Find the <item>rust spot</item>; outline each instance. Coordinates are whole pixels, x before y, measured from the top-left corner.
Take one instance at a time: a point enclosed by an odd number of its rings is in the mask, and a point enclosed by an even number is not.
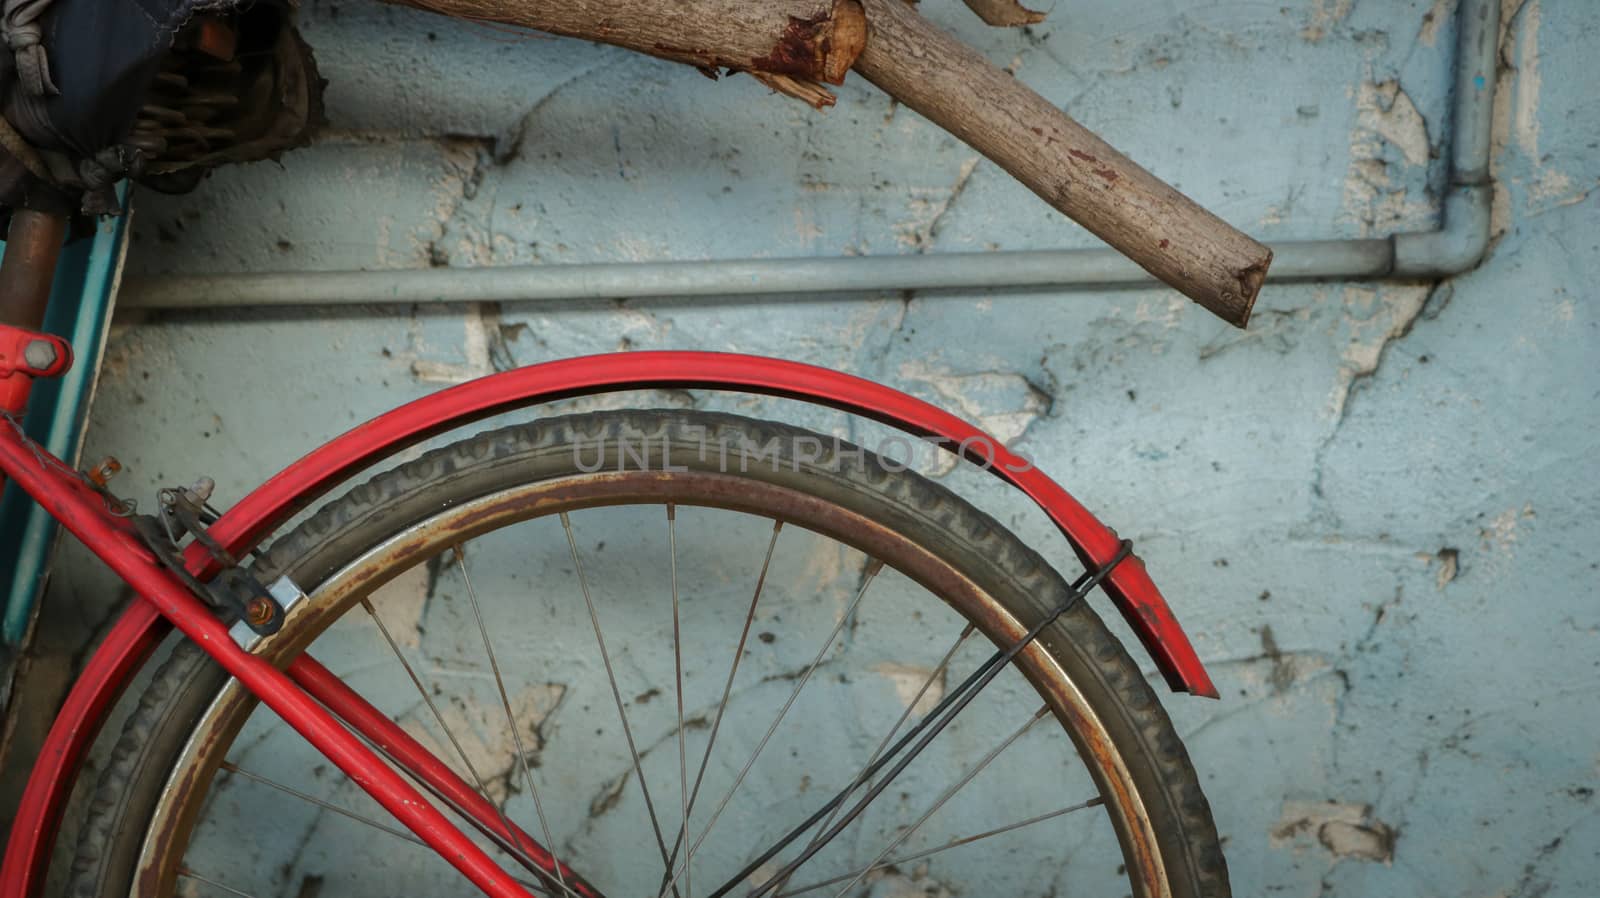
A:
[[[1159,242],[1159,247],[1162,249],[1167,249],[1170,245],[1170,241],[1167,239],[1161,239]]]
[[[1069,154],[1075,158],[1093,164],[1099,164],[1099,160],[1093,155],[1074,148],[1069,149]]]
[[[256,626],[264,626],[270,623],[275,613],[274,604],[267,598],[258,596],[253,598],[246,604],[245,615],[251,625]]]
[[[1094,169],[1095,174],[1109,182],[1115,182],[1119,176],[1115,171],[1109,168]]]

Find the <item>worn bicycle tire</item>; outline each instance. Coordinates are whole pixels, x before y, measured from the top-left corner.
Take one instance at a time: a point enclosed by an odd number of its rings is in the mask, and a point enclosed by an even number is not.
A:
[[[485,432],[433,451],[368,480],[322,508],[266,550],[254,567],[264,581],[286,573],[307,591],[372,546],[442,508],[537,478],[581,476],[570,448],[576,439],[588,447],[623,440],[678,447],[671,461],[694,472],[711,468],[691,450],[709,434],[718,439],[780,446],[779,464],[762,463],[738,474],[788,486],[873,516],[937,549],[1028,626],[1061,602],[1070,589],[1057,570],[1004,527],[939,484],[850,446],[835,454],[833,439],[788,426],[717,413],[627,410],[558,417]],[[1171,892],[1176,898],[1227,898],[1230,894],[1226,866],[1210,809],[1185,748],[1151,686],[1126,651],[1086,602],[1080,602],[1046,629],[1039,639],[1101,718],[1132,776],[1154,831]],[[127,897],[152,813],[171,772],[172,762],[228,677],[194,645],[179,645],[154,675],[128,719],[95,788],[70,871],[66,894],[75,898]],[[824,447],[818,458],[793,458],[794,437],[813,437]]]

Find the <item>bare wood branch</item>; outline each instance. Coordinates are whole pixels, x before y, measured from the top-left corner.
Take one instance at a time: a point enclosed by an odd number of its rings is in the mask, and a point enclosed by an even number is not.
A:
[[[396,3],[460,18],[497,22],[619,46],[704,69],[722,68],[787,76],[794,81],[842,84],[866,40],[866,20],[859,0],[697,0],[686,2],[594,0],[389,0]]]
[[[1015,27],[1042,22],[1046,17],[1046,12],[1029,9],[1016,0],[963,0],[968,7],[989,25],[1001,27]]]
[[[1051,204],[1161,279],[1232,324],[1244,327],[1271,260],[1271,252],[1149,173],[1007,73],[922,17],[904,0],[584,0],[390,0],[458,17],[499,22],[612,44],[692,65],[711,75],[723,68],[751,73],[773,89],[822,108],[836,99],[821,83],[841,83],[852,66],[867,79],[988,157]],[[967,0],[980,15],[1034,15],[1011,0]]]
[[[864,0],[871,35],[855,69],[880,88],[991,159],[1048,202],[1155,275],[1233,325],[1244,327],[1271,260],[1270,250],[1224,222],[1135,163],[1014,78],[898,0]]]
[[[801,100],[819,111],[835,105],[838,99],[833,92],[815,82],[798,80],[786,75],[761,72],[750,72],[753,77],[774,91]]]

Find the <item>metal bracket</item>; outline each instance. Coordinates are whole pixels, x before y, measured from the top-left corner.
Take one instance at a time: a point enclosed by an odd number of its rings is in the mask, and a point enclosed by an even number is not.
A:
[[[307,599],[307,595],[286,575],[280,577],[267,587],[267,593],[279,606],[285,616],[301,603]],[[245,651],[251,652],[267,637],[253,630],[246,621],[242,618],[229,629],[229,636]]]
[[[208,527],[221,515],[207,503],[215,485],[211,479],[202,477],[190,488],[163,488],[158,493],[161,516],[137,515],[132,520],[147,545],[166,566],[211,607],[238,616],[232,632],[248,633],[258,638],[272,635],[281,629],[285,614],[285,603],[274,590],[265,586],[208,533]],[[219,569],[215,577],[204,583],[193,576],[183,562],[183,549],[178,545],[186,535],[205,549]],[[235,635],[235,641],[243,645],[245,637]],[[286,594],[292,598],[297,592]]]

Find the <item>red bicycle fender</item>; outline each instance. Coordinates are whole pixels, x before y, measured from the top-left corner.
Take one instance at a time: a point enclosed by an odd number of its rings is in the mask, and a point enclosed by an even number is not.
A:
[[[792,398],[864,416],[944,446],[1024,492],[1054,521],[1087,567],[1099,567],[1111,561],[1121,547],[1118,537],[1048,476],[973,425],[930,404],[889,387],[837,371],[785,360],[730,353],[651,351],[568,358],[491,375],[423,397],[356,427],[281,471],[226,512],[209,532],[237,558],[278,526],[365,467],[430,437],[499,413],[563,398],[650,388],[728,390]],[[28,783],[8,844],[0,884],[2,898],[37,894],[53,842],[60,809],[84,753],[132,671],[170,626],[147,602],[136,602],[124,613],[90,661],[53,724]],[[1172,689],[1215,699],[1219,694],[1192,645],[1138,557],[1129,554],[1102,583]],[[210,558],[193,546],[186,559],[192,572],[206,576]]]
[[[366,466],[430,437],[491,415],[562,398],[649,388],[726,390],[788,397],[859,414],[920,437],[935,440],[1023,491],[1051,517],[1089,568],[1107,564],[1118,551],[1120,539],[1051,478],[973,425],[926,402],[886,386],[834,370],[778,359],[730,353],[651,351],[576,357],[507,371],[449,388],[399,407],[349,431],[288,467],[230,509],[210,532],[237,557],[287,519]],[[1215,698],[1217,691],[1173,613],[1137,557],[1129,555],[1105,580],[1108,592],[1174,690]],[[187,561],[201,572],[208,561],[202,548],[192,546]]]

